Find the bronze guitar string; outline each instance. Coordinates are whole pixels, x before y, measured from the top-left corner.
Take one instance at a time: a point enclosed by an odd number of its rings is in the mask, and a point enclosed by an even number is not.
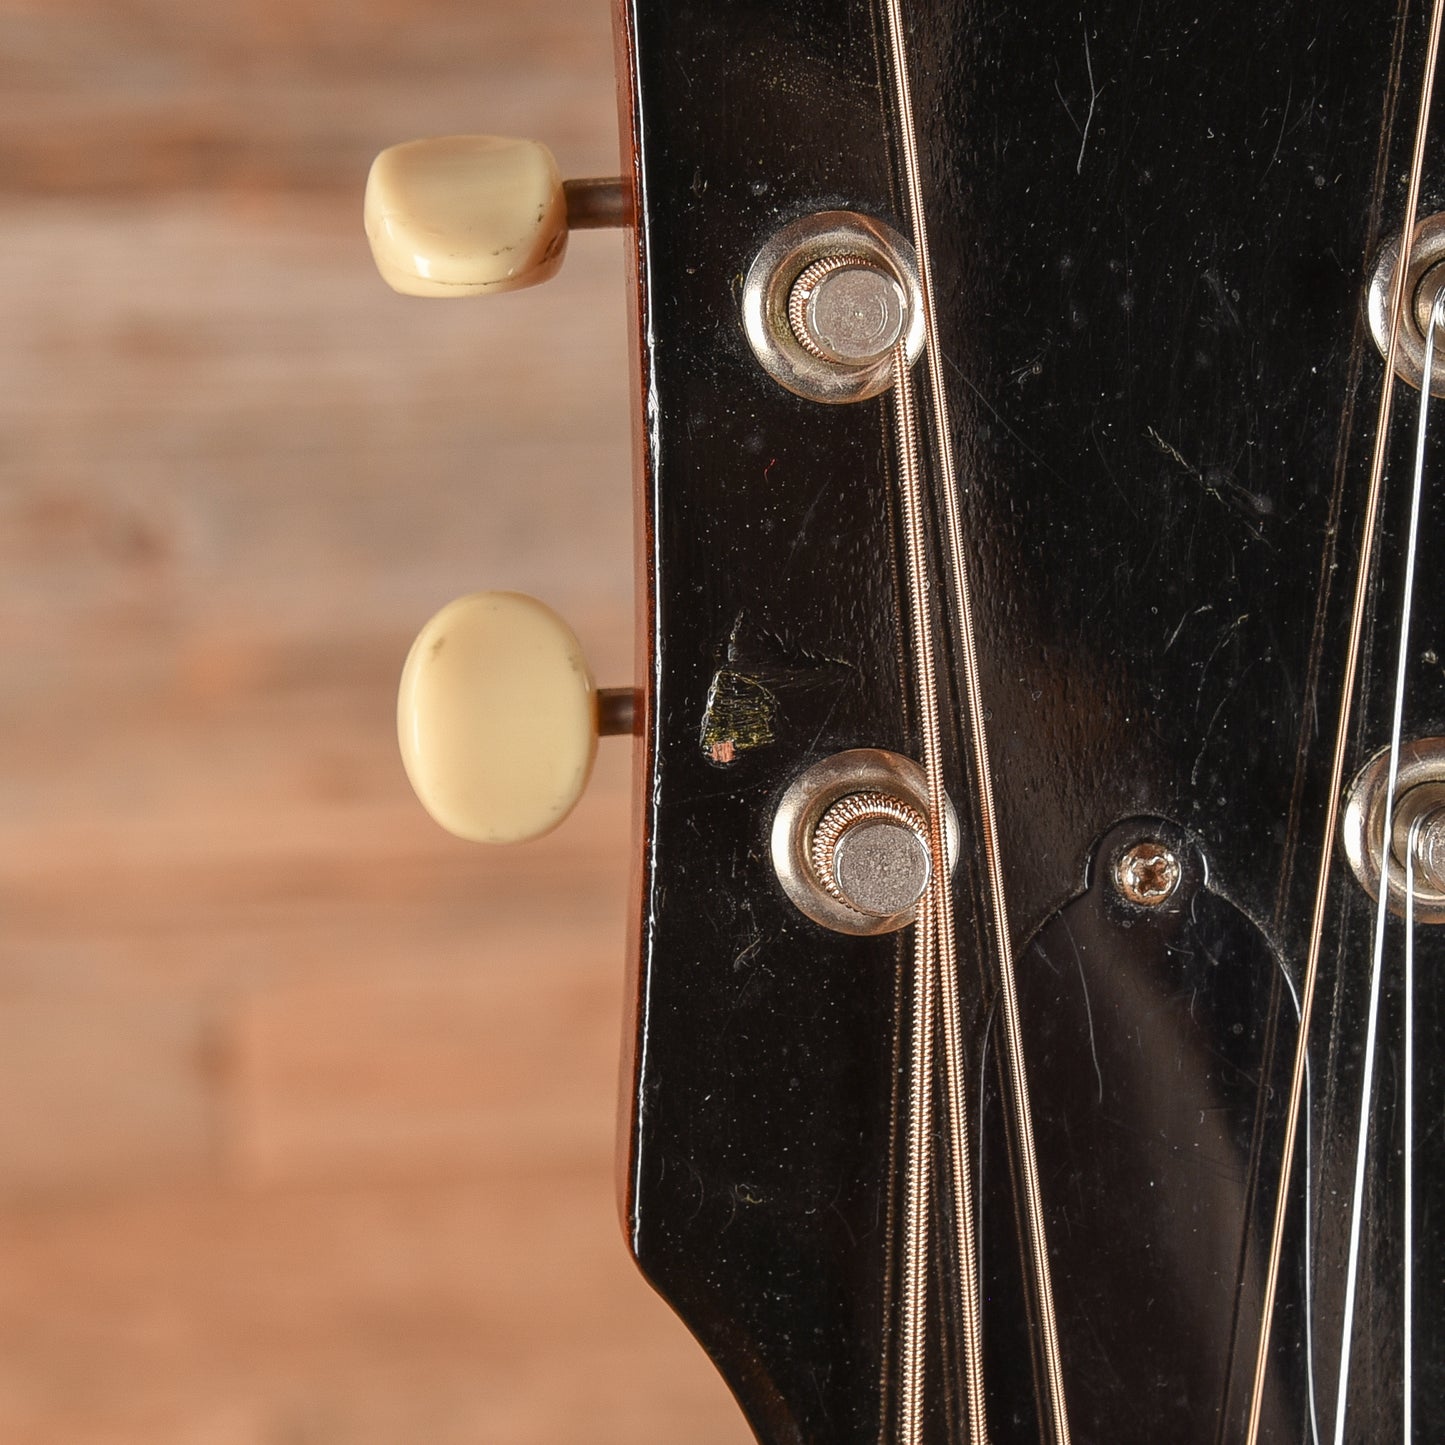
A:
[[[1043,1359],[1046,1405],[1056,1445],[1070,1445],[1070,1433],[1019,1010],[1008,911],[1000,851],[967,557],[964,539],[936,308],[902,5],[902,0],[885,0],[908,208],[926,320],[926,350],[933,406],[934,440],[944,507],[950,599],[958,630],[992,932],[999,975],[1004,1056],[1011,1110],[1018,1151],[1028,1251]],[[948,952],[940,957],[940,968],[952,972],[953,937],[950,918],[947,936]],[[966,1361],[965,1376],[982,1381],[981,1354]],[[962,1026],[946,1018],[945,1030]],[[964,1189],[972,1190],[972,1178],[961,1182]],[[976,1409],[982,1410],[981,1382]]]
[[[918,1445],[922,1432],[925,1340],[930,1246],[934,1115],[932,1093],[934,1017],[933,959],[935,950],[934,889],[932,884],[919,902],[914,931],[911,1021],[909,1059],[909,1120],[906,1161],[902,1320],[900,1354],[899,1438],[903,1445]]]
[[[1405,283],[1412,255],[1445,0],[1434,0],[1398,261],[1391,287],[1391,324],[1368,485],[1326,807],[1325,827],[1314,897],[1300,1007],[1300,1019],[1291,1075],[1282,1159],[1277,1184],[1245,1445],[1258,1445],[1274,1315],[1307,1066],[1307,1058],[1347,754],[1364,626],[1373,579],[1372,559],[1382,496],[1386,449],[1393,402],[1399,339],[1404,317]],[[1341,1381],[1336,1429],[1341,1428],[1345,1380]]]
[[[957,988],[957,951],[945,826],[947,799],[943,774],[935,658],[930,619],[928,561],[916,407],[906,343],[900,341],[893,351],[895,425],[910,606],[910,618],[928,801],[928,839],[932,863],[930,882],[917,912],[910,1059],[909,1140],[906,1165],[903,1324],[900,1346],[899,1436],[904,1445],[917,1445],[922,1436],[930,1202],[933,1170],[932,1105],[936,986],[941,979],[944,1011],[944,1055],[951,1170],[964,1334],[963,1350],[969,1436],[972,1445],[987,1445],[986,1416],[982,1383],[981,1335],[972,1193],[973,1176],[968,1147],[968,1117]]]
[[[936,697],[930,682],[934,666],[931,635],[927,624],[928,588],[922,518],[916,423],[906,357],[900,363],[895,356],[895,433],[898,455],[914,664],[918,679],[920,724],[928,800],[928,841],[932,866],[929,885],[918,907],[915,924],[909,1059],[909,1122],[906,1161],[902,1320],[900,1362],[899,1435],[903,1445],[918,1445],[922,1431],[925,1339],[929,1267],[933,1160],[934,976],[940,891],[946,908],[951,900],[937,882],[948,874],[937,840],[944,805],[940,787],[940,741]]]

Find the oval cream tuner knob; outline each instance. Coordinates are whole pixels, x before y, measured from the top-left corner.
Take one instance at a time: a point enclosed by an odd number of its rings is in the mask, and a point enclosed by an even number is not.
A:
[[[423,627],[404,664],[398,702],[398,735],[406,772],[425,809],[447,830],[472,842],[513,843],[539,837],[560,823],[580,798],[590,774],[599,733],[631,733],[635,713],[633,689],[597,690],[577,639],[565,622],[541,602],[515,592],[484,592],[462,597],[442,609]]]
[[[479,295],[521,288],[547,280],[561,266],[569,229],[623,225],[630,214],[629,193],[619,179],[591,179],[563,182],[551,152],[539,142],[495,136],[454,136],[413,141],[385,149],[372,164],[366,190],[365,226],[378,269],[388,284],[403,294],[434,297]]]

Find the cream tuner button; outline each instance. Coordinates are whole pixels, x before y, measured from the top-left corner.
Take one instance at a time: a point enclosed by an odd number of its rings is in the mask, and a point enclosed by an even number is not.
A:
[[[518,593],[488,592],[466,596],[446,606],[422,629],[404,665],[398,701],[398,732],[405,769],[420,800],[438,824],[472,842],[513,843],[539,837],[560,823],[579,799],[591,771],[599,730],[615,733],[632,731],[632,690],[597,691],[579,643],[567,624],[544,604]]]
[[[469,296],[516,289],[545,281],[560,267],[570,228],[623,224],[628,209],[620,180],[588,180],[563,183],[551,152],[539,142],[491,136],[455,136],[414,141],[385,149],[372,165],[365,196],[365,227],[380,274],[397,292],[428,297]]]

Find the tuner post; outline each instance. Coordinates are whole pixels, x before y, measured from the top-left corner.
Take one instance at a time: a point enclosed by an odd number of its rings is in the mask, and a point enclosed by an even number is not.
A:
[[[857,912],[887,919],[913,909],[926,891],[932,874],[925,816],[903,800],[884,792],[849,793],[832,805],[816,825],[809,856],[815,876],[829,894]]]
[[[1388,891],[1388,907],[1399,916],[1405,916],[1405,863],[1409,859],[1413,876],[1413,921],[1425,923],[1445,923],[1445,738],[1431,737],[1408,741],[1401,746],[1394,802],[1387,810],[1390,748],[1381,748],[1358,773],[1347,794],[1341,827],[1346,855],[1357,880],[1372,898],[1378,898],[1382,879]],[[1390,839],[1385,838],[1385,813],[1390,813]]]
[[[793,334],[806,351],[820,359],[847,366],[868,366],[886,359],[903,334],[907,313],[907,302],[902,287],[891,273],[858,256],[829,256],[810,265],[792,285],[788,305],[788,318]]]
[[[1421,887],[1445,896],[1445,786],[1436,784],[1418,787],[1402,798],[1394,822],[1394,857],[1401,865],[1409,854],[1414,870],[1417,889]]]
[[[742,318],[746,337],[761,366],[784,388],[809,400],[839,405],[881,395],[892,386],[892,351],[902,341],[911,363],[923,352],[925,315],[914,250],[904,238],[880,220],[852,211],[829,211],[803,217],[783,227],[764,243],[748,270],[743,289]]]
[[[827,757],[800,774],[786,791],[773,818],[770,852],[776,874],[786,894],[805,915],[828,929],[847,934],[872,935],[895,931],[909,925],[931,880],[926,778],[917,762],[882,749],[854,749]],[[950,869],[957,862],[958,822],[950,802],[944,830]]]

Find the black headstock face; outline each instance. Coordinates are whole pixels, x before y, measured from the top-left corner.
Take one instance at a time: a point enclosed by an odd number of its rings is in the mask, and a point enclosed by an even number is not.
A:
[[[1244,1441],[1310,933],[1382,367],[1362,304],[1377,254],[1403,222],[1429,15],[1348,4],[959,4],[906,5],[938,315],[965,522],[1061,1356],[1076,1441]],[[760,249],[785,225],[826,210],[856,211],[911,235],[882,1],[627,0],[638,186],[648,599],[645,842],[625,1216],[637,1260],[718,1362],[763,1442],[897,1440],[909,1035],[909,932],[853,937],[805,917],[778,883],[769,842],[780,800],[806,769],[852,748],[920,755],[888,398],[826,406],[789,393],[761,368],[742,329],[743,281]],[[1302,1442],[1334,1413],[1375,907],[1336,852],[1259,1439]],[[975,1153],[986,1391],[995,1443],[1050,1439],[1010,1124],[956,625],[938,610],[946,771],[962,839],[954,891]],[[1416,1401],[1445,1390],[1445,1242],[1424,1223],[1402,1258],[1399,930],[1391,925],[1348,1395],[1353,1439],[1401,1432],[1402,1278],[1413,1266]],[[1388,740],[1416,391],[1400,389],[1345,778]],[[1440,930],[1416,931],[1416,1210],[1440,1198],[1445,1152],[1435,1106],[1444,1085]],[[966,1439],[949,1193],[936,1188],[923,1440]],[[1404,736],[1445,733],[1445,572],[1422,567]],[[1445,192],[1445,137],[1430,133],[1421,215]],[[1153,848],[1177,871],[1162,902],[1149,897]]]

